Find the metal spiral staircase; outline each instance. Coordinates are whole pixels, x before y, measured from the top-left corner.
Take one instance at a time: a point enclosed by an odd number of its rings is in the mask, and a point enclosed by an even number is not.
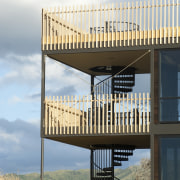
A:
[[[115,177],[114,170],[115,166],[122,166],[122,162],[124,161],[128,161],[130,156],[134,155],[133,154],[133,150],[135,150],[135,146],[131,145],[113,144],[103,144],[99,145],[94,145],[92,146],[91,155],[91,180],[120,180],[119,178]],[[94,93],[98,98],[98,95],[101,99],[103,94],[108,94],[108,95],[112,94],[114,97],[115,93],[117,97],[121,97],[124,95],[125,97],[127,93],[132,92],[133,88],[135,84],[135,68],[131,67],[126,68],[122,67],[113,66],[111,67],[100,67],[99,70],[97,66],[94,70],[98,70],[102,72],[107,72],[105,73],[111,74],[111,76],[103,80],[97,84],[96,84],[94,89]],[[106,108],[105,108],[108,113],[108,119],[105,119],[105,123],[106,121],[110,122],[110,113],[114,114],[115,112],[112,113],[110,110],[112,108],[108,108],[111,104],[107,104],[109,105],[107,107],[105,103]],[[112,122],[113,124],[115,121],[114,116]]]
[[[135,148],[134,146],[128,145],[94,145],[96,146],[92,146],[97,149],[95,149],[91,151],[91,180],[118,180],[120,179],[116,177],[114,173],[114,170],[115,166],[122,166],[122,161],[128,161],[128,157],[133,155],[133,151]]]

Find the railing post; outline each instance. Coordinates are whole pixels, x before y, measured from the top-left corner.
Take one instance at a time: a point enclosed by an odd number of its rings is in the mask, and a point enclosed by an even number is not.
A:
[[[123,133],[125,133],[125,109],[124,111],[125,106],[124,99],[125,101],[124,96],[124,92],[123,95],[123,117],[122,115],[123,120],[122,125],[123,123]]]
[[[67,116],[68,120],[67,127],[67,134],[72,134],[72,128],[70,132],[69,130],[70,128],[72,123],[72,119],[70,123],[70,117],[71,119],[70,114],[70,100],[68,95],[67,99],[67,103],[68,107],[67,110],[68,115]]]
[[[129,131],[132,133],[134,132],[133,128],[134,129],[133,125],[134,127],[133,120],[133,107],[132,109],[133,103],[133,94],[131,92],[131,110],[130,123],[131,130]]]
[[[59,106],[59,97],[57,95],[56,104],[56,136],[58,134],[58,130],[59,126],[58,127],[59,117],[59,108],[58,110]]]
[[[129,97],[128,93],[126,99],[127,97],[126,102],[127,106],[126,104],[127,107],[126,114],[127,112],[126,117],[126,133],[129,133],[129,118],[130,120],[129,113],[129,109],[128,105],[129,101]]]
[[[85,119],[86,119],[85,123],[86,122],[85,126],[86,124],[86,134],[90,133],[89,132],[88,128],[89,128],[88,120],[89,118],[89,114],[88,110],[89,98],[87,94],[86,101],[87,101],[86,104],[86,112],[87,110],[86,114],[87,112]],[[84,121],[84,120],[83,119],[83,121]]]
[[[179,34],[179,24],[178,26],[179,20],[179,0],[177,0],[177,4],[176,2],[177,6],[176,11],[176,43],[180,42],[179,41],[179,36],[178,38]]]
[[[54,116],[52,118],[52,133],[54,136],[55,132],[55,118],[56,120],[55,111],[55,96],[53,96],[53,104],[52,102],[53,105],[52,112]]]

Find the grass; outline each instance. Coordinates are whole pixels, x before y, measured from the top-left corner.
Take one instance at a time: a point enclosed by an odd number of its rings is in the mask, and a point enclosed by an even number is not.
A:
[[[0,180],[20,180],[18,176],[14,174],[7,174],[3,175],[0,175]]]

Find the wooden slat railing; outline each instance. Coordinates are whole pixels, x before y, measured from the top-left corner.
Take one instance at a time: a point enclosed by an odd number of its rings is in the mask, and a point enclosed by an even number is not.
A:
[[[51,97],[45,99],[45,120],[43,124],[44,131],[45,135],[75,135],[108,134],[140,134],[149,133],[150,117],[150,98],[148,93],[138,94],[122,94],[118,96],[116,95],[104,95],[100,99],[100,95],[94,97],[94,100],[91,96],[75,97],[57,97],[55,100],[55,97],[51,98]]]
[[[111,47],[136,46],[179,43],[180,33],[180,5],[179,0],[146,0],[148,1],[132,2],[127,2],[116,4],[112,4],[96,6],[80,6],[60,7],[52,9],[43,9],[42,14],[42,50],[54,50],[75,49],[79,49]]]

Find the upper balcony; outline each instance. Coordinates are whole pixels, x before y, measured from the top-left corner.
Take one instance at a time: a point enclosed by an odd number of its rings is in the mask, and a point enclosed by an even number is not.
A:
[[[80,6],[62,7],[47,9],[43,9],[42,16],[42,51],[48,51],[81,50],[97,49],[117,47],[139,47],[155,45],[178,44],[180,37],[179,15],[180,9],[180,4],[178,0],[157,0],[148,1],[132,3],[126,2],[125,3],[91,6]]]

